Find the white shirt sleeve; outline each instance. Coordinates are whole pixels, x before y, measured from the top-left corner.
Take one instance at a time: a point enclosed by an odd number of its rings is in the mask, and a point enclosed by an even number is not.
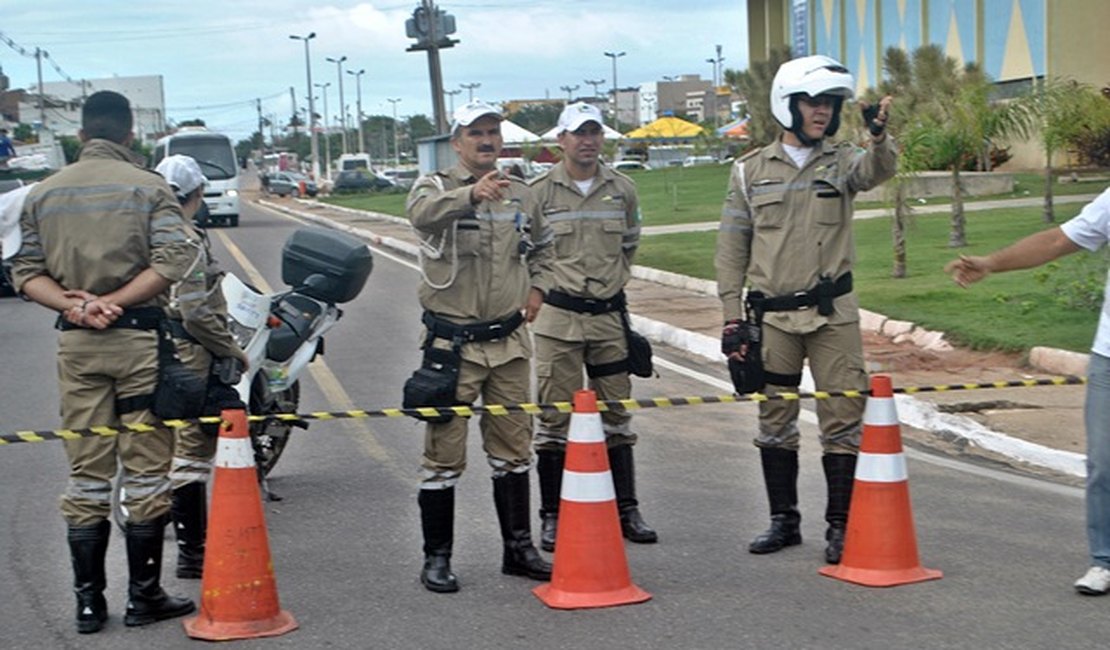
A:
[[[1080,214],[1063,224],[1061,228],[1066,236],[1077,245],[1089,251],[1095,251],[1107,244],[1110,239],[1110,189],[1107,189],[1093,201],[1084,206]]]

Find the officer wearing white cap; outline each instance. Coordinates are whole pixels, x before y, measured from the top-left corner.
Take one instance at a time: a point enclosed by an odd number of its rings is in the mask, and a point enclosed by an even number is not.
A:
[[[423,278],[419,291],[424,323],[422,381],[406,383],[406,405],[442,406],[474,403],[479,397],[487,404],[521,403],[529,401],[532,345],[524,323],[534,321],[550,282],[551,234],[539,206],[522,180],[499,174],[496,164],[502,145],[500,111],[484,102],[475,101],[458,108],[453,117],[451,143],[460,160],[456,166],[418,178],[407,199],[406,212],[421,242],[420,264]],[[494,498],[503,540],[502,573],[547,581],[552,566],[542,558],[531,540],[529,504],[532,430],[529,414],[515,413],[503,416],[481,415],[482,444],[492,469]],[[423,464],[423,479],[419,495],[425,559],[420,579],[428,590],[444,593],[458,591],[458,582],[449,565],[453,546],[454,488],[466,465],[467,419],[445,415],[427,423]]]
[[[585,368],[589,386],[601,400],[619,400],[631,397],[626,328],[627,311],[624,288],[631,276],[632,261],[639,242],[641,217],[635,185],[628,177],[600,163],[603,140],[603,118],[598,107],[581,102],[568,104],[559,116],[557,131],[563,159],[531,184],[554,233],[554,281],[534,326],[538,398],[541,403],[572,401],[574,392],[582,388],[582,373]],[[602,414],[623,536],[636,543],[656,543],[658,534],[645,523],[638,508],[632,450],[637,438],[630,428],[631,414],[609,411]],[[536,441],[541,494],[541,546],[554,551],[569,415],[545,412],[539,416]]]
[[[717,280],[725,320],[721,351],[735,363],[754,361],[744,357],[755,346],[743,323],[746,285],[750,318],[757,328],[761,318],[763,374],[767,393],[797,392],[806,358],[818,391],[864,390],[867,386],[859,324],[858,300],[852,285],[854,246],[852,235],[853,200],[857,193],[876,186],[895,174],[897,153],[884,128],[893,98],[885,96],[876,107],[864,105],[864,119],[872,137],[867,151],[850,143],[834,144],[829,141],[839,128],[842,104],[853,96],[854,80],[846,68],[826,55],[802,57],[782,64],[773,80],[770,100],[773,115],[785,130],[777,141],[742,158],[733,165],[718,238],[716,257]],[[770,553],[801,542],[797,490],[799,434],[797,400],[760,402],[759,432],[754,442],[759,449],[770,506],[772,527],[749,544],[750,553]],[[861,429],[864,400],[841,398],[816,402],[828,494],[825,560],[834,564],[840,561]]]
[[[155,170],[165,178],[181,205],[182,213],[198,244],[195,261],[187,277],[171,287],[171,299],[166,311],[178,354],[184,364],[211,384],[219,382],[220,372],[214,372],[214,364],[237,364],[240,370],[247,366],[247,358],[228,329],[226,301],[219,287],[223,272],[211,256],[207,237],[202,229],[198,233],[192,225],[195,214],[203,204],[203,194],[207,180],[195,159],[184,155],[171,155],[159,162]],[[170,512],[178,549],[176,577],[186,579],[200,579],[203,567],[206,531],[206,485],[216,448],[216,437],[195,423],[175,430],[175,446],[170,476],[173,492]],[[212,392],[227,397],[230,387]],[[218,415],[219,408],[212,404],[208,415]],[[237,400],[232,390],[230,396]]]

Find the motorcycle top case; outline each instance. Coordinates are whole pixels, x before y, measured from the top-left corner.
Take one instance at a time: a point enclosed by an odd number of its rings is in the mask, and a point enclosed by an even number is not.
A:
[[[330,303],[343,303],[354,299],[361,291],[372,269],[372,258],[370,250],[364,242],[350,235],[335,231],[305,228],[296,230],[284,244],[282,255],[282,279],[288,286],[301,287],[306,278],[313,274],[320,274],[326,279],[322,287],[306,288],[300,293]]]

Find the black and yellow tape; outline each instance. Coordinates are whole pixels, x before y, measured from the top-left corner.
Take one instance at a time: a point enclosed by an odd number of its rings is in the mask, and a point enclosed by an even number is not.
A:
[[[411,409],[397,408],[260,415],[249,416],[248,420],[254,422],[272,419],[287,421],[354,419],[381,417],[400,417],[450,415],[469,417],[484,414],[499,416],[522,412],[534,415],[544,412],[571,413],[574,405],[569,402],[555,402],[546,404],[529,403],[477,406],[459,406],[442,408],[426,407]],[[783,392],[771,395],[756,393],[741,395],[674,397],[597,401],[599,411],[623,411],[640,409],[785,400],[848,398],[864,398],[870,394],[870,390],[846,391]],[[22,431],[0,434],[0,446],[19,443],[113,436],[127,432],[145,432],[159,428],[157,424],[129,424],[116,427],[98,426],[88,428],[38,431]],[[918,393],[1086,384],[1086,377],[1063,376],[1048,378],[904,387],[894,387],[893,393],[910,395]],[[194,423],[217,424],[222,420],[217,415],[188,420],[182,419],[162,421],[160,427],[178,429]]]

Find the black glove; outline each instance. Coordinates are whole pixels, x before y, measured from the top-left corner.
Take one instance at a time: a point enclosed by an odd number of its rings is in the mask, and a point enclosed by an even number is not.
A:
[[[726,322],[722,330],[721,343],[721,350],[723,355],[728,356],[735,352],[740,352],[744,343],[743,332],[743,321],[739,319],[733,319]]]
[[[880,107],[878,103],[872,105],[861,105],[861,109],[864,121],[872,136],[877,137],[881,136],[885,130],[885,122],[882,123],[876,122],[880,112]]]
[[[238,393],[233,387],[217,381],[210,381],[207,388],[203,415],[208,416],[220,416],[223,410],[245,410],[246,406],[242,401]],[[201,424],[200,429],[206,435],[214,437],[218,436],[219,424]]]

